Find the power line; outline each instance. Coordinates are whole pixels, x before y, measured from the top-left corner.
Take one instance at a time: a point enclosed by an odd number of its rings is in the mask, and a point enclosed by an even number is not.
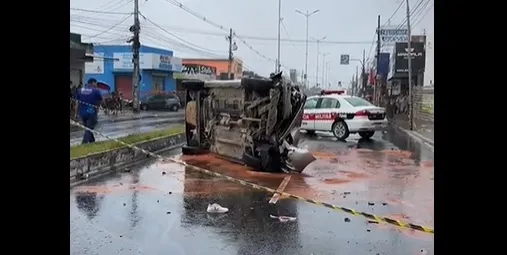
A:
[[[195,17],[219,29],[223,31],[228,31],[228,28],[225,28],[224,26],[210,20],[198,13],[185,6],[180,2],[173,0],[163,0],[185,11]],[[274,59],[266,57],[265,55],[256,50],[249,44],[240,36],[238,36],[234,31],[233,35],[242,43],[248,48],[259,56],[267,60],[273,62],[277,63]]]
[[[206,30],[190,28],[174,26],[164,25],[159,24],[159,26],[171,31],[175,31],[181,33],[203,35],[207,35],[219,37],[224,38],[222,37],[227,36],[227,33],[217,32],[213,32]],[[318,43],[322,44],[326,44],[333,45],[333,44],[346,45],[371,44],[371,41],[338,41],[326,40]],[[267,37],[251,35],[239,34],[234,34],[238,37],[254,41],[277,41],[277,37]],[[281,38],[281,42],[286,42],[291,44],[302,43],[306,43],[306,39],[293,39],[287,34],[287,38]],[[78,15],[70,15],[75,17],[79,16],[81,18],[95,21],[99,20],[101,21],[116,22],[116,20],[107,19],[101,18],[90,17]],[[317,40],[309,40],[309,43],[317,43]]]
[[[117,23],[105,30],[94,35],[89,38],[89,39],[99,36],[108,32],[120,25],[134,14],[130,14],[127,16],[118,23]]]
[[[426,1],[422,9],[418,9],[420,8],[422,3],[425,0],[420,0],[414,9],[411,10],[409,16],[411,18],[420,14],[426,7],[429,4],[430,0],[426,0]],[[400,25],[398,25],[396,29],[400,29],[401,28],[406,24],[407,24],[407,17],[405,17],[403,21]]]
[[[78,8],[70,8],[70,10],[80,11],[80,12],[97,13],[104,14],[121,15],[132,14],[134,13],[119,12],[101,11],[94,10],[90,10]]]
[[[414,27],[420,23],[429,12],[430,11],[431,11],[434,5],[434,3],[432,3],[426,10],[419,19],[414,22],[416,23],[411,26]]]
[[[201,47],[185,40],[178,36],[172,33],[160,26],[156,23],[151,20],[141,13],[140,12],[140,16],[141,16],[147,21],[158,28],[175,38],[181,41],[190,45],[191,46],[206,52],[214,52],[212,51],[218,52],[218,51],[207,49]]]

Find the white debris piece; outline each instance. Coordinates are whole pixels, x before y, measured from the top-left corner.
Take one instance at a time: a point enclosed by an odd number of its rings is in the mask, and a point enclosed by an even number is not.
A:
[[[270,217],[274,219],[278,219],[281,222],[296,221],[297,218],[296,217],[282,216],[278,216],[270,215]]]
[[[229,209],[220,205],[216,203],[212,203],[214,204],[208,204],[207,211],[209,213],[225,213],[229,211]]]

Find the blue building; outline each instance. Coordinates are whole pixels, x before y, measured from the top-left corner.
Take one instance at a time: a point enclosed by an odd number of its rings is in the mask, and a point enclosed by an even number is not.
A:
[[[110,86],[111,91],[121,92],[126,99],[133,99],[132,75],[133,71],[132,54],[132,50],[130,45],[105,45],[95,47],[95,55],[100,57],[95,58],[94,61],[85,65],[85,79],[94,78]],[[141,96],[152,93],[176,91],[176,82],[173,76],[173,72],[182,72],[182,63],[180,58],[173,57],[173,51],[156,48],[142,45],[140,49],[140,67],[141,71],[140,92]]]

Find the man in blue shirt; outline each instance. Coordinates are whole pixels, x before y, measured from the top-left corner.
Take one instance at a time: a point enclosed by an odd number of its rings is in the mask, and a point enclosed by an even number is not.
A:
[[[79,116],[83,122],[84,126],[93,130],[97,124],[98,120],[98,111],[102,100],[102,96],[100,92],[97,88],[97,82],[95,78],[91,78],[86,85],[79,89],[77,96],[77,100],[79,100]],[[91,143],[95,142],[94,134],[86,129],[83,137],[82,144]]]

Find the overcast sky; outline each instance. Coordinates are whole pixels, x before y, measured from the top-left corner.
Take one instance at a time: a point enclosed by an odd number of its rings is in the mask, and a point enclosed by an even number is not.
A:
[[[213,23],[223,26],[225,30],[232,28],[238,36],[235,40],[238,46],[235,56],[243,60],[246,67],[262,75],[267,75],[274,70],[277,51],[277,34],[278,0],[139,0],[140,11],[147,19],[141,18],[141,44],[173,50],[177,57],[201,57],[210,58],[227,56],[228,44],[225,38],[226,32],[192,15],[188,11],[192,12],[197,16],[202,16]],[[371,59],[374,55],[373,39],[377,23],[377,15],[381,15],[381,23],[385,24],[401,3],[401,0],[282,0],[282,39],[290,39],[294,41],[281,41],[281,63],[284,69],[297,69],[300,75],[305,65],[305,54],[306,18],[294,10],[310,11],[321,10],[309,18],[309,31],[308,78],[311,85],[316,82],[317,54],[317,44],[311,40],[327,37],[320,45],[319,53],[330,53],[325,57],[329,67],[329,82],[336,84],[339,80],[346,87],[360,62],[351,61],[349,66],[340,65],[339,59],[341,54],[349,54],[352,59],[361,58],[364,49]],[[130,35],[128,28],[133,22],[133,17],[127,13],[133,12],[133,0],[70,0],[70,24],[71,32],[83,34],[83,41],[96,43],[98,48],[102,44],[123,44]],[[432,33],[434,29],[433,0],[411,0],[410,6],[414,11],[411,17],[413,34]],[[404,3],[391,20],[391,25],[399,25],[405,21],[406,7]],[[319,61],[319,83],[322,76],[322,55]],[[73,10],[72,8],[114,13],[97,13],[80,10]],[[173,5],[179,1],[187,11]],[[156,26],[162,27],[165,31]]]

